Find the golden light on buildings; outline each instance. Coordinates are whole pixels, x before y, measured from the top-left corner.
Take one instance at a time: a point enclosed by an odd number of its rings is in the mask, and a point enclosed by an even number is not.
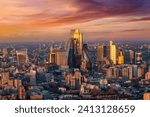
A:
[[[73,29],[71,32],[71,38],[74,39],[74,40],[76,43],[77,48],[76,46],[77,49],[77,54],[81,55],[82,53],[83,39],[83,35],[80,31],[79,29]]]
[[[118,63],[119,65],[124,64],[124,58],[123,51],[120,51],[119,54],[118,59]]]
[[[115,46],[111,40],[110,42],[110,59],[112,60],[113,64],[116,64],[116,44]]]

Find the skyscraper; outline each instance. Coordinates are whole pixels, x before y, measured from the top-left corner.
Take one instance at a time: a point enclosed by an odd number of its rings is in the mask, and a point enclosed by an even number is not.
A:
[[[110,42],[110,59],[112,60],[113,64],[116,64],[116,44],[115,46],[111,40]]]
[[[82,53],[83,41],[83,36],[79,29],[75,29],[71,30],[71,37],[69,41],[69,45],[68,56],[68,64],[70,68],[80,68],[81,62]]]
[[[122,50],[120,50],[118,58],[118,63],[119,65],[124,64],[124,55]]]
[[[135,54],[133,50],[129,50],[130,56],[130,62],[131,64],[135,63]]]
[[[99,45],[97,48],[97,58],[98,62],[103,62],[105,57],[107,56],[106,53],[107,49],[106,51],[106,46],[104,45]]]
[[[61,50],[60,52],[60,50],[56,52],[56,64],[60,66],[67,66],[67,54],[65,50]]]
[[[92,63],[90,59],[89,52],[89,50],[87,44],[84,44],[83,46],[82,59],[83,64],[85,61],[86,65],[86,69],[89,71],[91,71],[92,67]]]
[[[49,62],[50,63],[51,63],[55,64],[56,62],[56,53],[54,53],[54,51],[52,47],[50,49]]]
[[[79,29],[74,29],[72,30],[71,31],[71,39],[75,40],[74,41],[74,43],[75,53],[78,55],[82,55],[82,51],[83,41],[83,36]]]

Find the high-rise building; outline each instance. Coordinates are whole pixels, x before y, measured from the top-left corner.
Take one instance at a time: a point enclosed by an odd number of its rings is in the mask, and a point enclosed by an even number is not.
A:
[[[71,31],[71,36],[69,44],[68,55],[68,64],[70,68],[80,68],[81,62],[82,53],[83,41],[83,36],[79,29],[74,29],[72,30]]]
[[[49,61],[49,63],[55,64],[56,62],[56,53],[55,53],[53,48],[51,46],[50,50]]]
[[[27,64],[29,61],[27,53],[27,49],[26,48],[20,51],[16,51],[17,57],[18,66],[19,65]]]
[[[83,41],[83,36],[79,29],[74,29],[72,30],[71,31],[71,37],[74,41],[75,53],[78,55],[82,55],[82,51]]]
[[[55,56],[56,62],[56,64],[60,66],[67,66],[67,52],[64,50],[60,50],[62,51],[57,51],[56,54],[56,58]]]
[[[82,63],[86,63],[85,66],[86,64],[86,69],[89,71],[91,71],[92,67],[92,63],[90,59],[89,52],[89,50],[87,44],[84,44],[83,46],[82,59]]]
[[[133,50],[129,50],[130,56],[130,62],[131,64],[135,63],[135,54]]]
[[[104,45],[99,45],[97,48],[97,58],[98,62],[103,62],[105,57],[107,56],[106,53],[107,49],[106,51],[106,46]]]
[[[110,59],[112,60],[113,64],[116,64],[116,50],[117,52],[116,48],[116,44],[115,46],[111,40],[110,43]]]
[[[141,64],[142,62],[142,53],[140,52],[136,53],[135,54],[135,63],[137,64]]]
[[[124,51],[120,50],[118,58],[118,63],[119,65],[124,64],[124,57],[123,52]]]
[[[132,63],[132,60],[131,62],[130,51],[128,50],[124,50],[124,54],[123,52],[124,56],[124,63],[127,64],[133,64],[134,62],[134,58]]]

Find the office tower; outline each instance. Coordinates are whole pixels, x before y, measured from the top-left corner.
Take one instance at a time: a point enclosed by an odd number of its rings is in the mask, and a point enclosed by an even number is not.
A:
[[[81,63],[82,51],[83,42],[83,38],[82,34],[79,29],[74,29],[72,30],[71,31],[71,37],[69,41],[69,45],[68,56],[68,64],[70,68],[80,68]]]
[[[145,101],[146,100],[150,100],[150,93],[145,93],[143,97]]]
[[[71,31],[71,38],[74,40],[75,52],[77,55],[82,55],[82,51],[83,41],[83,36],[79,29],[74,29],[72,30]]]
[[[107,53],[106,50],[107,52],[106,47],[105,45],[99,45],[97,48],[97,58],[98,62],[103,62],[105,57],[107,56],[106,53]]]
[[[123,52],[124,56],[124,62],[125,64],[129,64],[132,63],[130,64],[135,63],[133,62],[135,61],[131,62],[130,57],[130,51],[128,50],[124,50],[124,54]]]
[[[124,51],[120,50],[118,58],[118,63],[119,65],[124,64],[124,57],[123,52]]]
[[[137,64],[141,64],[142,62],[142,53],[140,52],[136,53],[135,54],[135,63]]]
[[[55,60],[57,65],[62,66],[67,66],[67,52],[64,50],[60,50],[56,52],[56,56],[55,59],[57,60]]]
[[[55,54],[54,50],[52,46],[50,49],[49,62],[50,63],[55,64],[56,63],[55,59],[56,61],[56,52]]]
[[[129,50],[130,56],[130,63],[133,64],[135,63],[135,54],[133,50]]]
[[[8,54],[7,48],[3,48],[2,51],[3,58],[4,56],[5,58]]]
[[[16,51],[17,57],[18,65],[23,65],[29,63],[29,61],[27,53],[27,49],[24,49],[20,51]]]
[[[67,50],[68,44],[68,42],[66,40],[64,43],[64,50]]]
[[[113,64],[116,64],[116,44],[115,46],[111,40],[110,42],[110,59],[112,60]]]
[[[89,50],[87,44],[84,44],[83,46],[82,59],[83,63],[82,61],[83,64],[85,61],[86,65],[86,69],[89,71],[91,71],[92,67],[92,63],[90,59],[89,52]]]

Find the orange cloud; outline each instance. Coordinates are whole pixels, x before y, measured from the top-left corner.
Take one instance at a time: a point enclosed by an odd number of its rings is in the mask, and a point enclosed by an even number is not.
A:
[[[139,37],[148,38],[147,33],[146,33],[150,26],[149,21],[149,16],[150,8],[148,4],[150,1],[144,0],[108,0],[110,1],[102,0],[54,0],[2,0],[0,2],[1,11],[0,9],[0,39],[9,39],[13,37],[17,39],[21,37],[22,38],[40,37],[42,40],[42,37],[47,39],[51,39],[68,38],[66,33],[68,33],[71,28],[81,28],[86,35],[86,38],[92,38],[92,33],[94,38],[100,38],[102,34],[104,36],[108,37],[105,32],[109,32],[110,37],[119,38],[126,35],[126,38],[131,38],[129,37],[135,38]],[[136,34],[137,31],[141,33],[141,36]],[[131,37],[131,31],[134,32]]]

